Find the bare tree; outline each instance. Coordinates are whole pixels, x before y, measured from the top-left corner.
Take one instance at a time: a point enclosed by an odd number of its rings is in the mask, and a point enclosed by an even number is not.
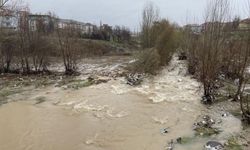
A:
[[[249,79],[249,72],[247,71],[250,63],[249,61],[250,51],[250,31],[248,30],[243,32],[243,37],[241,37],[241,41],[240,45],[242,45],[238,51],[238,56],[235,61],[238,63],[238,71],[236,75],[237,75],[238,81],[237,86],[237,90],[235,95],[234,100],[240,100],[240,104],[242,113],[243,120],[248,121],[246,122],[250,123],[250,102],[248,98],[248,94],[246,97],[244,94],[246,85]],[[249,16],[250,14],[250,1],[248,0],[247,3],[247,10]]]
[[[224,48],[227,41],[227,37],[223,31],[226,20],[227,21],[229,14],[229,2],[226,0],[211,0],[207,7],[205,14],[205,22],[203,25],[203,32],[202,34],[199,42],[197,55],[199,62],[199,73],[200,79],[203,84],[204,92],[204,96],[203,98],[204,102],[208,103],[212,103],[215,99],[216,89],[215,87],[218,76],[220,72],[220,69],[222,61],[221,56],[223,55],[222,53]]]
[[[30,33],[29,18],[29,13],[28,8],[26,11],[22,11],[21,15],[20,13],[19,28],[18,32],[20,44],[20,52],[19,57],[21,65],[22,71],[22,72],[29,73],[30,73],[31,69],[30,63],[30,59],[29,59],[31,55],[30,49],[31,37]]]
[[[35,70],[35,72],[48,72],[47,65],[48,65],[49,57],[48,59],[49,53],[51,51],[52,47],[49,41],[49,36],[48,35],[44,35],[46,34],[43,29],[44,29],[44,26],[37,26],[37,30],[30,33],[30,51],[33,64],[33,66]]]
[[[0,10],[3,9],[3,8],[9,0],[3,0],[2,4],[0,4]]]
[[[79,29],[70,24],[68,26],[62,29],[59,29],[57,26],[57,33],[59,44],[64,65],[66,74],[70,75],[76,72],[77,68],[77,62],[79,55],[78,56],[80,47],[79,42],[80,38],[79,37]]]
[[[8,73],[10,72],[10,68],[13,60],[13,58],[16,52],[17,46],[16,48],[17,43],[16,38],[12,36],[12,37],[10,36],[6,38],[2,41],[1,48],[1,52],[2,60],[1,60],[3,65],[3,67],[2,65],[3,71],[4,73]]]
[[[151,29],[155,22],[159,20],[159,10],[152,2],[148,2],[145,6],[142,15],[141,30],[141,37],[142,47],[145,48],[152,48],[154,46],[152,42],[152,36]]]

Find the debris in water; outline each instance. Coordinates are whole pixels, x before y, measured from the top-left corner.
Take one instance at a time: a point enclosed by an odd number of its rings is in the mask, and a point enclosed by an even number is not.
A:
[[[143,82],[143,76],[145,75],[141,74],[135,73],[137,74],[128,74],[127,78],[126,76],[127,83],[128,85],[133,86],[137,86],[137,85],[141,84],[142,80]]]
[[[203,96],[201,102],[204,104],[210,104],[214,101],[215,97],[210,95],[206,96]]]
[[[176,139],[178,140],[176,140],[178,144],[182,144],[182,138],[180,137],[178,138]]]
[[[178,57],[180,57],[177,59],[182,60],[187,60],[187,56],[185,52],[181,52]]]
[[[228,113],[224,113],[223,115],[222,113],[222,117],[228,117],[230,115]]]
[[[219,134],[221,131],[218,129],[213,127],[213,126],[215,123],[215,121],[209,116],[207,115],[202,118],[204,119],[194,124],[194,130],[197,132],[196,135],[205,136],[210,136],[215,134]]]
[[[207,142],[207,144],[205,146],[206,150],[223,150],[224,146],[220,143],[216,141],[211,141]]]
[[[166,150],[173,150],[174,148],[174,143],[173,138],[170,143],[169,141],[167,148],[166,146]]]
[[[169,128],[165,128],[161,129],[161,134],[165,134],[169,133]]]

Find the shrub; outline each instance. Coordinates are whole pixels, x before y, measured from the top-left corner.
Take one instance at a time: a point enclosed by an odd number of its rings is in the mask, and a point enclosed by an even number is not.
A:
[[[136,57],[137,61],[130,66],[129,70],[133,72],[134,73],[141,73],[156,74],[160,67],[160,55],[159,55],[157,50],[155,49],[147,49],[142,52],[139,53]]]

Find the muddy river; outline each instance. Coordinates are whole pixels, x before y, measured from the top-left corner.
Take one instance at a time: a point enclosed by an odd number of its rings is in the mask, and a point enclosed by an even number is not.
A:
[[[59,87],[51,86],[29,90],[22,93],[11,96],[11,102],[0,107],[0,150],[164,150],[170,141],[179,137],[194,137],[193,125],[197,118],[208,111],[200,102],[201,92],[199,83],[186,74],[186,68],[185,63],[174,59],[169,67],[164,69],[159,75],[153,78],[147,78],[139,87],[132,87],[126,84],[123,78],[118,78],[109,82],[82,88],[77,90],[69,89],[63,89]],[[223,124],[224,132],[217,136],[211,138],[214,139],[219,138],[222,140],[228,136],[241,131],[241,121],[233,117],[229,117],[225,119]],[[201,138],[188,145],[176,145],[175,150],[201,150],[206,142],[212,139]],[[46,100],[42,103],[36,105],[34,100],[40,97]],[[161,129],[168,128],[169,132],[165,134],[161,133]],[[234,128],[228,125],[234,123]]]

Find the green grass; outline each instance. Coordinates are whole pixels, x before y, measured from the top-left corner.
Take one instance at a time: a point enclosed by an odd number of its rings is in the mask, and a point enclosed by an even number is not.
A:
[[[195,137],[182,137],[181,139],[181,143],[178,144],[183,144],[183,145],[192,143],[195,139]]]
[[[36,102],[35,105],[37,105],[42,103],[46,101],[46,97],[41,96],[41,97],[36,98]]]
[[[72,88],[77,90],[78,89],[85,87],[91,86],[91,85],[95,83],[93,81],[85,80],[77,80],[73,82],[66,86],[69,88]]]
[[[237,138],[233,137],[232,136],[229,140],[228,138],[227,145],[225,147],[226,150],[243,150],[242,146],[239,144]]]
[[[210,136],[219,134],[221,131],[219,129],[215,128],[210,128],[200,127],[194,130],[196,131],[195,135],[197,136],[208,137]]]
[[[56,86],[61,87],[66,85],[66,87],[72,89],[77,89],[75,90],[82,88],[90,86],[94,84],[94,81],[86,80],[80,80],[69,78],[71,79],[66,79],[59,82],[58,81],[58,85]]]
[[[7,103],[8,101],[8,96],[9,96],[23,92],[25,90],[18,89],[20,88],[15,89],[3,88],[5,89],[1,89],[0,92],[0,106]]]

